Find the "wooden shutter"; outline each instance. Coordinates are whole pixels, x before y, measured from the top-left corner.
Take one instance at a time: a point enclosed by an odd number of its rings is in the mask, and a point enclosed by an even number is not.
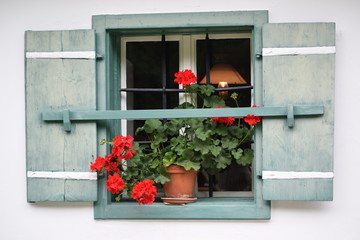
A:
[[[93,30],[75,30],[73,31],[28,31],[25,36],[26,66],[26,145],[27,171],[27,197],[29,202],[44,201],[95,201],[97,197],[97,187],[96,174],[90,172],[89,164],[96,156],[97,141],[96,122],[83,122],[64,125],[60,122],[46,122],[42,120],[42,111],[63,111],[65,121],[69,110],[96,110],[95,54],[95,34]]]
[[[265,24],[263,30],[263,100],[264,106],[318,105],[324,105],[324,114],[316,117],[295,117],[294,127],[288,127],[284,118],[265,118],[263,122],[263,197],[267,200],[332,200],[333,194],[333,146],[334,112],[335,24],[331,23],[305,23],[303,24]]]

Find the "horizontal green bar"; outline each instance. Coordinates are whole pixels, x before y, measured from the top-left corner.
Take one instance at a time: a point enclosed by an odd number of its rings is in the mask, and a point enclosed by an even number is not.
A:
[[[164,118],[168,119],[177,118],[211,117],[242,117],[248,115],[253,115],[266,117],[281,116],[287,116],[287,106],[283,107],[265,107],[243,108],[218,108],[196,109],[177,109],[155,110],[119,110],[97,111],[70,111],[69,116],[69,120],[102,120],[125,119],[147,119],[156,118],[160,119]],[[322,115],[324,112],[324,107],[317,105],[315,106],[294,106],[294,116],[317,115]],[[57,112],[42,112],[42,119],[45,121],[62,121],[64,118],[64,113],[59,111]]]

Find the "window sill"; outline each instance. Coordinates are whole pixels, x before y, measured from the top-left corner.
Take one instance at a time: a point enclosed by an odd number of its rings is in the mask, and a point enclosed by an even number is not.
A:
[[[100,206],[96,206],[100,203],[95,203],[95,219],[150,219],[155,220],[166,219],[181,220],[179,219],[208,220],[229,220],[252,219],[270,219],[270,201],[263,201],[257,202],[252,198],[199,198],[195,203],[193,203],[182,205],[168,205],[158,202],[154,203],[151,205],[140,206],[134,202],[129,202],[111,203],[106,205],[105,209]]]

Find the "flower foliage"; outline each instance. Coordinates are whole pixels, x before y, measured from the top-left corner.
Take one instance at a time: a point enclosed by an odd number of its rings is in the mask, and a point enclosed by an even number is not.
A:
[[[146,134],[151,143],[147,147],[149,154],[151,157],[153,167],[168,166],[174,164],[182,166],[187,170],[192,169],[198,170],[201,168],[205,170],[211,175],[226,168],[234,161],[241,165],[251,164],[253,157],[253,151],[250,144],[254,131],[254,124],[250,126],[243,119],[231,117],[210,117],[208,118],[187,118],[171,119],[164,123],[157,119],[148,119],[143,126],[137,129],[136,133],[142,132]],[[219,96],[215,94],[215,88],[211,85],[204,85],[189,81],[183,81],[183,79],[195,79],[192,77],[183,77],[193,74],[189,69],[176,74],[175,82],[183,85],[186,93],[185,96],[190,96],[190,101],[187,101],[178,106],[177,109],[193,109],[197,107],[193,104],[194,100],[191,98],[195,95],[199,97],[202,104],[202,108],[221,108],[226,107],[225,101]],[[231,96],[237,104],[237,94]]]
[[[247,165],[252,163],[253,157],[253,151],[250,146],[254,131],[254,125],[261,121],[261,117],[249,115],[243,118],[225,117],[176,118],[163,122],[157,119],[149,119],[145,121],[144,125],[136,130],[135,134],[144,133],[151,143],[139,146],[132,136],[116,136],[110,143],[102,139],[101,144],[107,143],[112,146],[110,154],[103,157],[97,157],[94,162],[90,163],[90,170],[99,172],[99,176],[107,175],[106,187],[113,194],[118,194],[116,200],[120,199],[121,194],[125,192],[140,204],[153,204],[157,191],[155,184],[163,184],[171,179],[165,168],[173,164],[182,166],[187,170],[193,169],[198,171],[201,167],[210,174],[214,174],[226,168],[234,162],[240,165]],[[175,74],[175,82],[183,85],[187,96],[193,97],[198,96],[201,100],[202,108],[222,108],[226,107],[225,101],[219,96],[215,94],[215,88],[211,85],[201,85],[196,83],[197,79],[192,70],[184,70]],[[176,109],[193,109],[197,107],[193,104],[194,98],[179,105]],[[230,96],[238,105],[236,93]]]

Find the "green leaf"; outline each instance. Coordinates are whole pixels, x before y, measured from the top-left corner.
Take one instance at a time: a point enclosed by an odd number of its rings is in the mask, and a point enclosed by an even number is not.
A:
[[[166,182],[170,181],[170,176],[168,172],[166,171],[165,167],[159,167],[159,174],[154,178],[154,182],[164,184]]]
[[[204,154],[203,156],[202,154],[202,159],[201,166],[205,168],[206,169],[211,168],[215,166],[214,163],[213,156],[210,154]]]
[[[204,96],[211,96],[215,91],[215,87],[211,85],[207,85],[208,84],[204,85],[201,85],[199,86],[200,94]]]
[[[207,154],[210,150],[211,146],[210,141],[203,141],[197,138],[196,138],[193,140],[194,144],[194,149],[197,151],[201,152],[203,154]]]
[[[194,109],[195,107],[194,105],[188,102],[185,102],[176,107],[173,109]]]
[[[119,195],[115,198],[115,201],[119,202],[121,198],[121,194],[117,194]]]
[[[240,159],[236,159],[236,161],[239,165],[243,165],[243,166],[251,164],[254,158],[254,154],[253,149],[250,149],[248,148],[244,150],[244,154],[243,155]]]
[[[195,132],[196,136],[200,139],[204,141],[210,136],[212,131],[204,128],[198,128]]]
[[[173,164],[176,160],[176,154],[175,154],[172,152],[167,152],[164,157],[162,161],[164,166],[167,167]]]
[[[242,139],[246,134],[248,130],[247,128],[235,126],[232,126],[228,127],[228,132],[233,136],[239,139]]]
[[[217,134],[221,136],[227,136],[228,134],[228,127],[226,125],[222,124],[214,123],[217,125],[215,129],[214,128],[213,133]]]
[[[237,139],[227,137],[223,137],[221,140],[222,146],[223,148],[232,149],[236,148],[238,144],[238,143]]]
[[[192,85],[188,85],[186,88],[189,93],[197,93],[200,86],[199,84],[191,84]]]
[[[199,162],[194,162],[190,160],[184,160],[182,161],[178,164],[182,166],[186,169],[184,170],[188,170],[192,169],[196,170],[196,171],[200,169],[200,167],[201,167]]]
[[[163,184],[171,180],[170,179],[170,178],[163,175],[158,175],[158,176],[154,178],[154,182],[156,183],[160,183]]]
[[[157,130],[158,131],[163,128],[161,121],[157,119],[147,119],[145,122],[144,126],[143,127],[146,133],[150,134]]]
[[[220,154],[219,156],[215,158],[216,164],[216,168],[220,169],[224,169],[225,168],[231,164],[231,155],[229,154]]]
[[[215,108],[219,106],[220,106],[224,107],[225,105],[225,104],[224,100],[220,97],[216,95],[211,95],[213,96],[205,97],[204,100],[204,106],[207,107],[211,108]]]
[[[167,142],[168,139],[167,138],[165,134],[161,131],[159,132],[153,136],[153,142],[156,142],[154,143],[159,144]]]
[[[150,168],[154,169],[155,168],[159,167],[159,166],[161,163],[162,162],[158,159],[151,159],[151,164]]]
[[[222,149],[220,146],[212,146],[214,147],[210,148],[210,150],[213,156],[215,156],[215,157],[219,155]]]
[[[236,160],[240,160],[240,159],[243,155],[243,150],[240,148],[236,149],[233,149],[231,152],[233,156]]]
[[[183,152],[182,153],[182,158],[189,160],[190,160],[194,158],[194,151],[188,148],[185,148]]]
[[[192,119],[187,119],[187,122],[186,122],[189,127],[195,129],[197,129],[203,126],[203,121],[207,118],[190,118]]]

